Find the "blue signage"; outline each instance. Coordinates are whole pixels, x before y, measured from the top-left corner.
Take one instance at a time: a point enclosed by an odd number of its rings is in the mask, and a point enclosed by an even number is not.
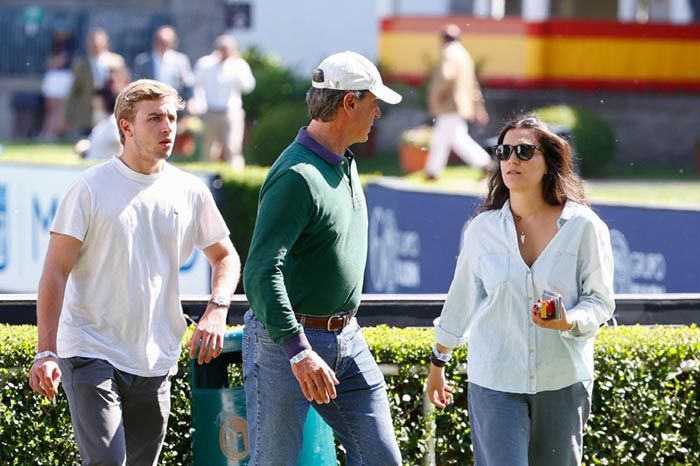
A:
[[[447,293],[461,246],[462,233],[483,199],[477,196],[410,190],[380,183],[372,183],[367,186],[366,194],[369,216],[369,250],[364,292],[369,293]],[[693,237],[700,229],[700,210],[684,210],[605,205],[593,205],[594,210],[607,224],[610,230],[615,263],[615,292],[620,293],[684,293],[700,291],[700,286],[695,269],[700,258],[700,243]]]
[[[0,184],[0,270],[4,270],[6,268],[8,261],[8,240],[7,209],[7,203],[6,196],[7,188],[5,184]]]

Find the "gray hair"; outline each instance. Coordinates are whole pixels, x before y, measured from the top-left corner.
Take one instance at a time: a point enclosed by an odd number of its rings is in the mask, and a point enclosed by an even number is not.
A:
[[[360,100],[364,99],[368,92],[367,90],[350,91],[331,89],[324,89],[311,87],[306,95],[306,101],[309,113],[310,119],[326,122],[331,121],[341,106],[344,98],[347,93],[353,94],[356,99]]]

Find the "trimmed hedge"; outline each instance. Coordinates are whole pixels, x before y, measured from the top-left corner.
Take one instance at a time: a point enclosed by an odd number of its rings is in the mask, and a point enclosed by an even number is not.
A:
[[[681,465],[700,464],[700,333],[698,327],[636,327],[602,329],[596,343],[596,364],[597,380],[594,391],[593,411],[585,431],[584,465]],[[26,381],[36,339],[36,327],[0,325],[0,465],[63,465],[76,463],[77,459],[65,396],[61,393],[55,406],[31,392]],[[394,425],[406,465],[420,465],[426,449],[431,427],[423,415],[422,390],[433,332],[428,329],[400,329],[381,326],[365,329],[365,336],[379,364],[397,364],[399,375],[387,376]],[[437,429],[436,460],[439,465],[466,465],[472,460],[466,404],[466,378],[455,369],[465,361],[466,351],[460,347],[447,372],[455,388],[455,404],[445,411],[433,415]],[[178,375],[173,379],[172,413],[161,461],[164,465],[191,465],[189,387],[187,381],[187,358],[183,351]]]
[[[280,104],[272,108],[259,118],[252,130],[249,143],[246,148],[246,155],[248,160],[255,165],[271,166],[282,152],[286,148],[293,142],[300,128],[308,125],[310,121],[306,104],[302,101],[296,102],[288,102]]]
[[[257,47],[253,46],[243,52],[243,57],[249,64],[256,80],[255,89],[249,94],[243,96],[243,106],[247,120],[252,121],[257,120],[279,105],[288,102],[303,102],[310,83],[311,75],[299,76],[293,69],[283,66],[278,57],[271,54],[267,54]]]
[[[259,192],[269,168],[250,166],[243,171],[234,171],[227,166],[221,165],[217,171],[222,180],[221,191],[221,201],[219,205],[223,217],[231,233],[231,238],[242,261],[245,262],[251,242],[257,214]]]

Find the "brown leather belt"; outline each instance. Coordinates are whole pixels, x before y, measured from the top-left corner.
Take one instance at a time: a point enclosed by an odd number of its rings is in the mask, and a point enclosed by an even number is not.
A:
[[[330,332],[339,331],[346,327],[357,313],[357,309],[354,309],[345,313],[328,316],[314,316],[298,314],[295,313],[296,320],[304,327],[325,330]]]

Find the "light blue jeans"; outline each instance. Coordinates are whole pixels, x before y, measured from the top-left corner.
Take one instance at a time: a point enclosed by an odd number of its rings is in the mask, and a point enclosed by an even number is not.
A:
[[[336,386],[337,397],[328,404],[313,404],[315,409],[333,430],[336,437],[347,451],[347,465],[378,466],[401,466],[401,456],[394,434],[384,379],[368,347],[357,323],[355,319],[339,333],[306,328],[305,334],[313,348],[335,372],[340,384]],[[262,324],[249,310],[244,317],[243,356],[244,383],[251,450],[249,465],[294,466],[301,448],[303,427],[310,404],[304,396],[281,347],[273,342]]]
[[[590,414],[591,404],[591,394],[581,382],[558,390],[528,394],[508,393],[485,388],[472,383],[468,383],[468,406],[475,466],[581,466],[583,438],[583,428]]]

